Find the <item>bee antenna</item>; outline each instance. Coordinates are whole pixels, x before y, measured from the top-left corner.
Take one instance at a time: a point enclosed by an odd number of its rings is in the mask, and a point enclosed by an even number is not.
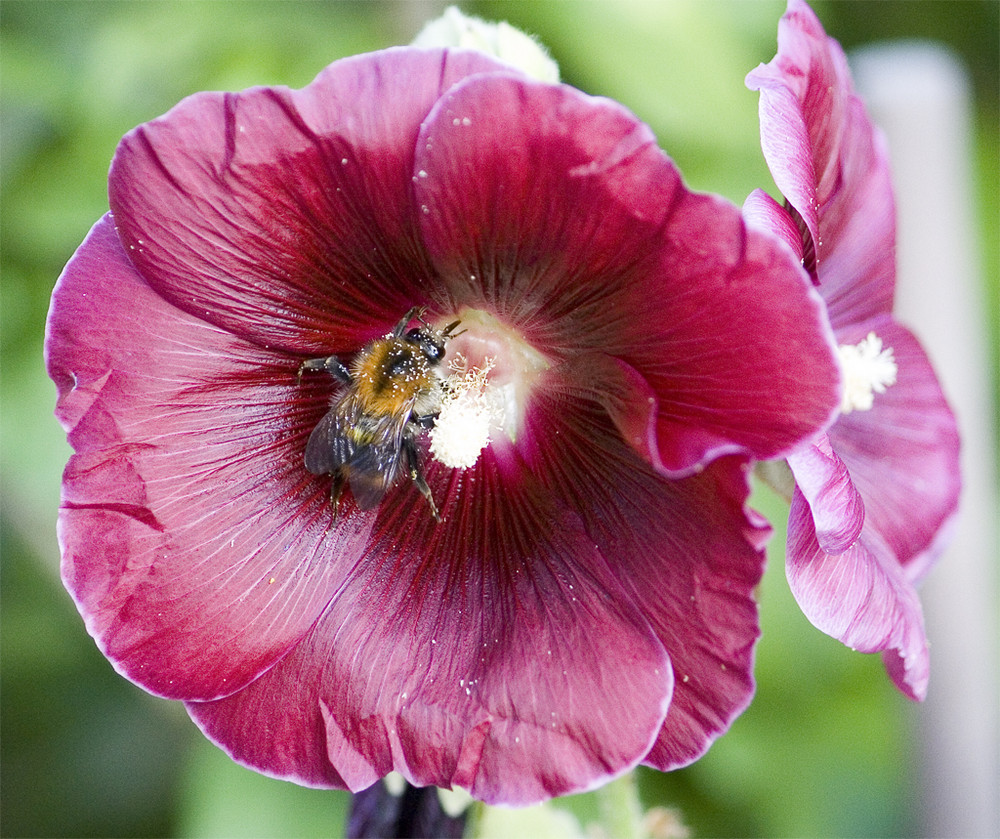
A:
[[[464,329],[458,332],[453,333],[453,331],[462,321],[457,320],[444,327],[441,331],[442,336],[449,338],[453,338],[468,331]]]

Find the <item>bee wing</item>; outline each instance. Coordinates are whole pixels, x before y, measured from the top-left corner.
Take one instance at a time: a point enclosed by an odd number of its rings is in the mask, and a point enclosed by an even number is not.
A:
[[[359,507],[363,509],[372,509],[380,503],[385,494],[397,481],[399,475],[400,453],[398,446],[388,444],[372,444],[360,448],[347,468],[348,483]]]
[[[323,418],[312,432],[306,446],[304,460],[306,468],[310,473],[318,475],[334,474],[355,456],[356,446],[349,433],[352,425],[349,419],[336,405]]]
[[[351,491],[361,509],[371,509],[378,505],[386,493],[398,480],[402,458],[403,437],[407,421],[405,417],[383,417],[372,435],[372,442],[357,447],[351,459],[346,465],[346,472]]]

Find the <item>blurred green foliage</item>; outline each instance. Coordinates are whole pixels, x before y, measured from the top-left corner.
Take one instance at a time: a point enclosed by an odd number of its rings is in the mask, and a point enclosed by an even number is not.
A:
[[[118,676],[93,645],[59,581],[55,522],[60,474],[70,449],[51,413],[55,390],[44,375],[41,347],[48,298],[60,269],[106,208],[106,172],[120,135],[199,89],[237,89],[258,84],[304,85],[333,58],[409,41],[421,24],[444,6],[426,2],[26,2],[6,0],[0,5],[0,276],[0,349],[2,353],[2,520],[2,756],[0,829],[4,836],[330,836],[340,832],[347,795],[300,788],[245,771],[204,740],[177,704],[153,699]],[[917,792],[909,732],[915,710],[893,690],[877,659],[855,655],[810,627],[792,601],[782,574],[780,533],[762,592],[764,638],[759,648],[757,700],[701,762],[675,773],[642,772],[645,801],[678,808],[697,836],[913,835]],[[540,36],[560,65],[567,83],[620,100],[650,123],[693,187],[720,192],[738,202],[754,187],[772,185],[757,146],[757,97],[742,86],[746,72],[773,55],[782,2],[497,2],[464,5],[485,18],[505,19]],[[829,30],[849,47],[868,40],[924,35],[943,38],[960,52],[971,68],[979,102],[978,178],[990,300],[997,304],[997,3],[890,2],[816,4]],[[786,515],[781,502],[763,493],[756,499],[774,523]],[[564,803],[586,817],[593,803],[582,797]]]

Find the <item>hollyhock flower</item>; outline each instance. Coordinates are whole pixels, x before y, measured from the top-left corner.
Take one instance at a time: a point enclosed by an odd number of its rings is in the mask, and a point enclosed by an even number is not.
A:
[[[939,554],[956,513],[960,486],[957,426],[929,362],[915,337],[892,317],[895,276],[895,210],[886,145],[854,91],[845,56],[804,1],[791,0],[779,26],[779,45],[776,59],[748,74],[747,86],[760,92],[761,139],[765,157],[789,210],[758,191],[746,202],[750,222],[782,237],[802,257],[826,303],[840,351],[845,380],[840,417],[827,434],[787,459],[796,483],[789,518],[787,575],[798,604],[816,626],[852,647],[867,652],[882,651],[889,674],[900,689],[915,700],[924,698],[928,677],[928,651],[916,587]]]
[[[124,137],[111,164],[110,206],[65,269],[53,296],[46,343],[48,369],[59,390],[57,413],[75,450],[65,472],[59,526],[65,579],[91,634],[121,673],[156,695],[181,700],[204,733],[244,765],[307,785],[362,789],[394,769],[416,785],[461,786],[483,801],[523,804],[598,784],[642,762],[665,769],[695,760],[749,702],[758,625],[754,597],[768,528],[746,505],[748,459],[781,457],[833,419],[840,378],[821,302],[790,252],[772,238],[746,229],[739,210],[720,198],[690,193],[646,126],[616,103],[526,77],[476,52],[398,48],[335,62],[304,89],[256,88],[237,94],[199,93]],[[440,520],[405,473],[376,503],[358,504],[349,479],[333,506],[330,474],[313,474],[303,463],[308,439],[351,380],[342,366],[302,365],[333,354],[346,365],[392,330],[405,337],[409,328],[446,334],[439,430],[406,425]],[[344,439],[363,444],[361,421]]]

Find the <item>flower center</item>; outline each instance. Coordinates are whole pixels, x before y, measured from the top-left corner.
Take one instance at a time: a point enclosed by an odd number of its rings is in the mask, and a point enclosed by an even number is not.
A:
[[[514,443],[523,424],[524,414],[531,390],[539,375],[550,366],[548,361],[516,332],[488,313],[480,310],[464,309],[455,315],[461,321],[457,333],[448,343],[446,360],[449,372],[444,379],[440,412],[430,433],[432,457],[450,468],[467,468],[475,464],[485,446],[505,440]]]
[[[875,393],[884,393],[887,388],[896,382],[898,370],[892,348],[883,348],[882,340],[871,331],[867,337],[856,345],[843,345],[838,348],[844,379],[844,388],[841,406],[842,413],[846,414],[856,410],[869,410],[873,407]]]

